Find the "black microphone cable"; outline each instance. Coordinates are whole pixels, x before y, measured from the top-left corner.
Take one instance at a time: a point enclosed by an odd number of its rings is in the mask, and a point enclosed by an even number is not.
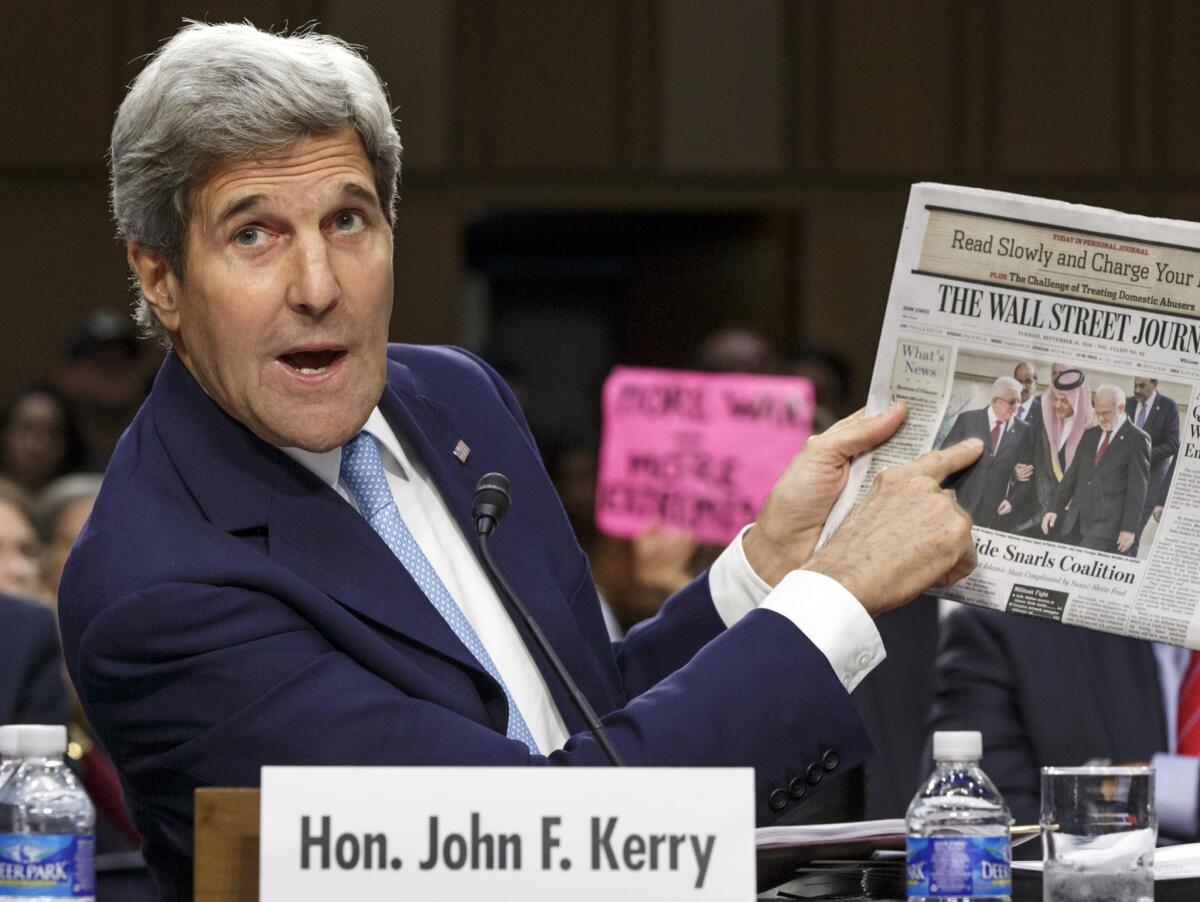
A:
[[[488,543],[490,537],[506,514],[511,502],[508,479],[501,473],[488,473],[479,480],[474,495],[473,512],[481,554],[490,572],[527,627],[599,745],[613,766],[626,766],[588,701],[571,677],[534,618],[513,590],[492,558]]]

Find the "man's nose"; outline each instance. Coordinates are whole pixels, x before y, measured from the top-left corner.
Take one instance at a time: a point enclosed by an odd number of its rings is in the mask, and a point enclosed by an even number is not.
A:
[[[340,285],[331,260],[329,247],[323,235],[319,234],[313,235],[297,235],[291,258],[291,270],[286,299],[290,308],[305,314],[319,317],[335,306],[340,298]]]

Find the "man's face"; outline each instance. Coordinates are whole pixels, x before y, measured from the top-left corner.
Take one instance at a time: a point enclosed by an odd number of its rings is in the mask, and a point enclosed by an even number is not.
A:
[[[355,132],[351,128],[307,139],[285,157],[230,162],[220,167],[191,193],[192,214],[187,226],[185,277],[166,276],[171,306],[157,310],[183,362],[216,403],[266,442],[320,452],[341,446],[360,429],[381,396],[385,379],[387,333],[393,295],[391,230],[375,193],[372,169]]]
[[[1018,403],[1019,393],[1012,389],[1003,389],[992,400],[991,405],[992,411],[998,422],[1006,422],[1011,418]]]
[[[1139,377],[1135,377],[1134,382],[1134,396],[1140,402],[1146,401],[1153,393],[1156,387],[1156,382],[1147,378]]]
[[[1074,408],[1066,395],[1056,390],[1051,389],[1053,402],[1053,408],[1056,415],[1061,419],[1065,419],[1074,415]]]
[[[1117,418],[1124,410],[1124,403],[1115,403],[1109,396],[1097,396],[1094,405],[1094,411],[1098,423],[1105,432],[1109,432],[1114,428]]]
[[[1022,386],[1020,397],[1022,403],[1028,401],[1036,391],[1038,385],[1037,380],[1037,373],[1035,368],[1024,364],[1017,368],[1015,377]]]

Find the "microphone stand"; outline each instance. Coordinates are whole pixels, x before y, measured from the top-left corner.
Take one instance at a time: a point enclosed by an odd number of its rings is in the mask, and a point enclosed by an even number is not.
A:
[[[512,604],[547,659],[559,680],[565,688],[595,739],[612,766],[626,766],[624,761],[611,741],[590,704],[573,680],[534,618],[513,590],[493,560],[488,544],[490,531],[480,527],[478,531],[478,541],[481,554],[490,572]],[[492,530],[498,523],[498,518],[486,517],[477,519],[477,527],[481,525],[479,520],[490,520]]]

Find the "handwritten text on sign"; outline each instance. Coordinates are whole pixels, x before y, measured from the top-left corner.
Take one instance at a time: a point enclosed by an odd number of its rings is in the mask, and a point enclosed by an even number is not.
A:
[[[727,544],[744,525],[754,520],[772,485],[811,433],[813,398],[811,382],[797,377],[721,374],[619,367],[606,380],[603,395],[603,431],[600,455],[596,516],[598,528],[612,536],[633,537],[656,525],[690,532],[696,539],[713,544]]]
[[[752,900],[754,893],[753,770],[746,768],[629,768],[269,767],[263,769],[260,856],[260,899],[264,902],[326,902],[330,899],[381,902],[409,899],[434,902],[469,899],[521,899],[527,902],[632,902],[670,900]]]

